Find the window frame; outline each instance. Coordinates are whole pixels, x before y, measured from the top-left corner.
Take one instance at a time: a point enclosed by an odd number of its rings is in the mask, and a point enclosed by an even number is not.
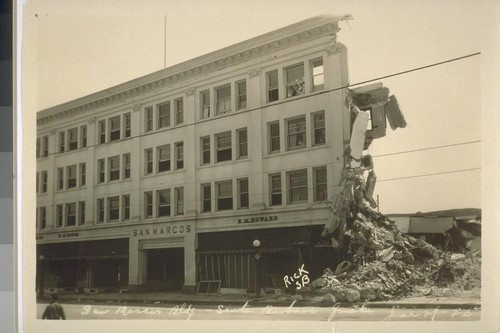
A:
[[[147,133],[153,131],[154,125],[153,106],[149,106],[144,108],[144,131]]]
[[[312,141],[314,146],[327,144],[326,143],[326,123],[325,112],[323,111],[319,111],[321,112],[316,112],[312,114],[312,121],[311,121],[313,129],[312,132],[312,137],[313,135]],[[317,119],[317,117],[322,117],[322,126],[318,126]],[[321,125],[321,119],[318,124]],[[317,139],[322,138],[319,140]]]
[[[41,182],[41,189],[40,187],[41,193],[47,193],[48,191],[48,171],[41,171],[41,176],[40,174]]]
[[[291,118],[286,120],[286,128],[287,146],[287,150],[291,150],[303,148],[307,147],[307,121],[305,115],[302,115],[297,117]],[[303,127],[298,129],[297,131],[291,132],[291,125],[296,123],[299,124],[303,123]],[[299,138],[299,134],[303,139],[303,143],[300,143]],[[292,141],[292,137],[295,137],[294,141],[294,145],[291,145]]]
[[[283,204],[283,194],[282,177],[281,173],[276,173],[274,174],[270,174],[269,177],[269,188],[270,202],[270,206],[282,206]],[[274,178],[278,178],[279,183],[278,181],[279,188],[274,187],[275,183],[273,181]],[[279,203],[274,201],[275,197],[276,197],[279,196]]]
[[[144,219],[149,219],[153,218],[153,191],[145,191],[144,194]]]
[[[123,163],[123,179],[127,179],[131,178],[131,153],[126,153],[122,155]]]
[[[182,141],[174,144],[175,165],[175,169],[178,170],[183,169],[184,167],[184,148],[183,141]]]
[[[325,74],[323,58],[316,58],[318,59],[311,60],[310,63],[311,86],[311,91],[314,92],[324,90],[325,86]],[[315,84],[316,80],[319,77],[323,78],[319,81],[323,81],[322,82],[321,84]],[[318,73],[315,74],[315,69],[321,67],[322,67],[322,70]],[[315,65],[319,63],[321,63],[319,66]]]
[[[58,167],[57,170],[57,190],[64,190],[64,167]]]
[[[174,194],[175,210],[174,214],[177,215],[184,215],[184,187],[178,187],[174,188]]]
[[[268,103],[274,102],[279,100],[280,99],[279,92],[279,81],[278,70],[276,69],[270,71],[266,73],[266,98]],[[275,85],[274,81],[276,81]]]
[[[210,90],[208,89],[206,90],[200,91],[200,118],[202,119],[206,119],[210,117],[211,105]]]
[[[59,140],[59,152],[64,154],[66,146],[65,137],[65,131],[60,131],[58,136]]]
[[[216,211],[233,210],[234,205],[233,204],[234,193],[233,188],[233,184],[232,180],[223,180],[225,181],[221,181],[215,182],[216,194]],[[229,195],[225,195],[221,194],[221,193],[222,188],[220,187],[224,185],[230,187],[230,190],[231,194]]]
[[[120,180],[120,155],[116,155],[114,156],[108,157],[108,182]]]
[[[107,198],[107,210],[106,208],[107,216],[107,220],[108,222],[112,222],[119,221],[120,219],[120,196],[113,196]]]
[[[307,169],[299,169],[301,170],[287,171],[287,199],[288,204],[294,204],[307,203],[309,198],[308,191],[308,176]],[[299,175],[305,180],[305,184],[301,184],[300,186],[292,186],[292,176],[296,176]],[[302,194],[305,194],[305,198],[297,200],[294,199],[294,191],[298,191],[298,190],[302,191]]]
[[[232,111],[232,92],[231,85],[229,84],[224,84],[224,85],[214,88],[215,102],[215,109],[216,115],[220,115],[228,113]],[[228,92],[228,94],[226,94],[221,97],[219,96],[221,92]]]
[[[145,175],[149,175],[154,173],[154,163],[153,148],[148,148],[144,150],[144,154],[145,168],[144,173]]]
[[[157,173],[167,172],[172,170],[171,151],[171,144],[168,144],[157,147]],[[162,159],[162,151],[166,149],[166,158]]]
[[[201,153],[201,165],[211,164],[211,140],[210,136],[200,137]]]
[[[247,87],[246,80],[244,79],[239,81],[238,80],[235,84],[236,88],[236,109],[239,110],[247,108]]]
[[[238,209],[249,209],[250,204],[249,185],[249,179],[247,178],[239,178],[241,179],[237,179],[237,184],[238,202],[238,206],[237,204]],[[246,182],[246,192],[243,185],[245,184]]]
[[[326,165],[322,167],[317,167],[313,168],[313,175],[314,193],[313,198],[314,202],[320,202],[327,201],[328,199],[328,177]],[[324,182],[321,183],[317,182],[321,179],[320,178],[318,174],[320,172],[324,172]],[[325,193],[321,195],[319,194],[323,192]]]
[[[105,159],[103,158],[97,160],[97,183],[100,184],[104,183],[106,182],[106,178]]]
[[[79,166],[79,186],[85,186],[86,184],[86,163],[80,163]]]
[[[170,188],[166,189],[158,190],[156,192],[157,204],[156,217],[159,218],[164,217],[168,217],[172,216],[172,203],[171,192]]]
[[[205,183],[200,185],[201,191],[201,213],[205,213],[212,212],[212,197],[211,199],[212,194],[211,187],[211,183]],[[208,188],[208,193],[206,191]],[[207,195],[207,193],[208,194],[208,198]]]
[[[78,127],[76,127],[74,128],[68,129],[67,134],[67,138],[68,142],[67,145],[68,151],[78,150]]]
[[[121,139],[121,118],[120,116],[116,116],[108,119],[109,127],[109,142],[116,141]]]
[[[124,138],[127,138],[131,136],[131,114],[132,113],[128,112],[124,114],[123,115],[123,126]]]
[[[97,215],[96,217],[97,219],[97,223],[104,223],[105,221],[105,203],[104,198],[97,198],[97,207],[96,211]]]
[[[215,140],[216,149],[215,147],[216,155],[216,161],[214,162],[218,163],[232,160],[232,132],[230,131],[225,131],[227,132],[223,132],[215,134]],[[222,147],[220,147],[220,140],[222,139],[226,139],[226,141],[228,137],[229,139],[229,145],[225,145]]]
[[[49,136],[42,136],[42,157],[48,157],[49,153]]]
[[[62,204],[57,204],[56,207],[56,228],[61,228],[63,227],[64,219],[64,205]]]
[[[39,212],[38,212],[40,216],[39,219],[39,229],[44,230],[42,229],[46,229],[47,223],[46,224],[47,218],[47,213],[46,206],[41,206],[43,207],[39,207]]]
[[[240,159],[247,158],[248,156],[248,133],[247,128],[244,128],[236,130],[237,146],[237,158]],[[244,134],[244,141],[242,141],[242,134]]]
[[[66,189],[76,188],[77,186],[77,176],[78,172],[77,171],[77,165],[75,164],[76,165],[71,165],[66,167]]]
[[[106,143],[106,120],[99,120],[98,123],[98,144],[102,144]]]
[[[305,69],[303,61],[302,63],[298,63],[284,68],[286,95],[287,98],[290,98],[306,94],[305,93]],[[300,80],[294,79],[296,80],[290,81],[294,78],[290,78],[291,71],[296,69],[301,67],[302,71],[302,79]]]
[[[181,97],[174,100],[174,109],[175,115],[174,124],[177,125],[182,124],[184,121],[184,101],[183,97]]]
[[[80,126],[80,148],[86,148],[87,146],[87,125],[84,125]]]
[[[130,220],[130,195],[128,194],[121,196],[121,211],[122,209],[121,215],[121,219],[122,221],[126,221]]]
[[[66,203],[65,206],[65,226],[68,227],[72,227],[77,225],[76,217],[77,215],[76,206],[76,202],[71,202],[73,203]]]
[[[171,105],[170,101],[166,101],[156,105],[157,115],[157,130],[164,128],[167,128],[171,126]],[[166,114],[161,114],[164,112]]]
[[[78,219],[77,224],[80,225],[84,225],[85,223],[85,216],[86,202],[84,201],[79,201],[78,204]]]
[[[275,122],[270,122],[268,127],[269,135],[269,152],[272,153],[277,153],[281,151],[280,125],[279,121],[273,121]],[[277,129],[277,135],[273,135],[273,127]],[[275,149],[275,144],[277,144],[277,149]]]

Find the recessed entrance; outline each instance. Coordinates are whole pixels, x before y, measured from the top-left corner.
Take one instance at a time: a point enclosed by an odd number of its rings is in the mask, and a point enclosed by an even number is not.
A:
[[[146,250],[147,270],[146,282],[148,290],[182,290],[184,282],[184,248],[168,248],[166,249],[150,249]]]

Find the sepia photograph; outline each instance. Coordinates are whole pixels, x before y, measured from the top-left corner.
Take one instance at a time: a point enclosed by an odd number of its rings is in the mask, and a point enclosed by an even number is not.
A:
[[[493,140],[486,134],[489,114],[484,109],[485,45],[493,42],[484,31],[492,2],[428,1],[242,1],[66,1],[36,0],[23,4],[23,107],[26,126],[34,130],[24,139],[27,183],[26,206],[23,263],[24,325],[33,331],[66,330],[71,326],[84,331],[107,325],[110,331],[142,327],[149,331],[233,331],[236,323],[242,331],[313,330],[320,332],[374,330],[398,323],[419,332],[425,327],[467,332],[498,329],[497,287],[494,279],[483,277],[493,261],[488,256],[496,216],[484,193],[494,188],[487,181],[485,157]]]

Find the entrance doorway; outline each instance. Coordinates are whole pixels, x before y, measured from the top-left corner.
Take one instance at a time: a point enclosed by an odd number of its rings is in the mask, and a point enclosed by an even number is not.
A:
[[[146,250],[147,266],[147,274],[146,278],[148,290],[152,291],[157,290],[167,290],[171,291],[178,290],[182,290],[184,283],[184,248],[168,248],[166,249],[152,249]]]

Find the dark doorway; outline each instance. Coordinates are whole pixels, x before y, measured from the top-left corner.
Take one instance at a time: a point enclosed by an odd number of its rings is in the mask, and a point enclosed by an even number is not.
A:
[[[182,290],[184,282],[184,248],[170,248],[166,249],[157,249],[147,250],[147,286],[149,290]]]

